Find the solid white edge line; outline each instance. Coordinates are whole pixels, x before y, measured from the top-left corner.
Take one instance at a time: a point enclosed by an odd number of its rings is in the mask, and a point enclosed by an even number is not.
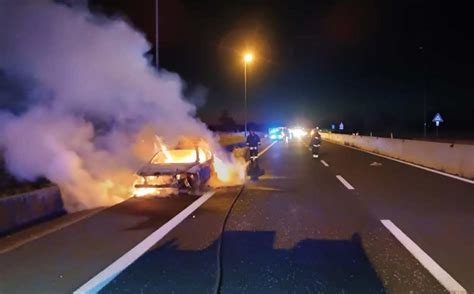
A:
[[[404,164],[421,169],[427,171],[438,174],[455,179],[472,184],[474,184],[474,180],[470,180],[470,179],[455,175],[444,172],[430,168],[422,166],[395,158],[380,154],[370,151],[365,150],[351,146],[348,146],[343,144],[328,140],[325,141],[331,143],[335,144],[352,149],[370,154],[384,158]]]
[[[326,167],[329,167],[329,165],[326,161],[322,160],[320,160],[322,164]]]
[[[440,266],[426,253],[393,223],[389,220],[381,220],[382,223],[409,252],[431,273],[451,294],[467,294],[466,290]]]
[[[349,190],[354,190],[355,188],[346,180],[340,175],[336,175],[336,178]]]
[[[210,198],[214,195],[216,191],[210,191],[200,197],[166,223],[143,240],[133,248],[115,261],[75,291],[73,293],[97,293],[120,273],[140,257],[164,237],[173,229]]]
[[[199,198],[174,217],[138,244],[133,248],[111,264],[75,291],[73,293],[96,293],[104,287],[120,273],[135,261],[159,241],[174,228],[193,212],[210,198],[216,191],[210,191]],[[279,141],[274,141],[258,154],[257,158],[261,156]]]

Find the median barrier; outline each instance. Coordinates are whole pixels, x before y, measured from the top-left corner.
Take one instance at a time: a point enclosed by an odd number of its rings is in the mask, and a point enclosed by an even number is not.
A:
[[[61,215],[65,213],[64,207],[60,192],[58,187],[55,186],[11,196],[0,199],[0,235],[4,235],[17,230],[34,223]]]
[[[474,145],[444,143],[414,140],[398,139],[352,135],[348,135],[328,133],[323,133],[322,138],[326,140],[386,156],[441,171],[449,173],[470,179],[474,179]]]

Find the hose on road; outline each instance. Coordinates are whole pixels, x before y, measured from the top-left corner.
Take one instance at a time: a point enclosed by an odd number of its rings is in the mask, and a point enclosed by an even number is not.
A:
[[[224,240],[224,234],[226,225],[230,215],[234,207],[240,196],[243,192],[246,184],[243,184],[239,191],[235,196],[226,214],[222,224],[220,235],[217,246],[216,274],[215,287],[214,286],[215,292],[213,293],[220,294],[221,292],[223,272],[223,262],[222,251]]]

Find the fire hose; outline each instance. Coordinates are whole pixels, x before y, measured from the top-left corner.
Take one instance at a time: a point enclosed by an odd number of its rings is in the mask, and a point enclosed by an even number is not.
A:
[[[241,187],[238,192],[235,196],[228,210],[227,211],[223,221],[217,245],[216,264],[216,278],[215,282],[214,293],[219,294],[221,293],[223,270],[223,261],[222,250],[224,242],[224,234],[226,225],[230,215],[236,203],[245,189],[245,182]]]
[[[226,225],[233,208],[238,200],[240,196],[243,192],[245,187],[244,183],[235,196],[224,218],[221,229],[220,236],[218,240],[217,249],[216,272],[216,278],[215,285],[214,289],[216,294],[220,294],[222,285],[223,267],[223,263],[222,250],[224,242],[224,234]]]

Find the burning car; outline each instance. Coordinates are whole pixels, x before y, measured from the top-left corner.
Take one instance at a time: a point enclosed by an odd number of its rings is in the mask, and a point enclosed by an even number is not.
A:
[[[155,154],[149,163],[138,170],[137,175],[137,179],[134,184],[134,196],[138,196],[169,194],[175,192],[195,195],[199,195],[211,177],[213,170],[213,156],[211,152],[202,147],[196,146],[189,148],[178,148],[169,150],[163,145],[160,151]]]

